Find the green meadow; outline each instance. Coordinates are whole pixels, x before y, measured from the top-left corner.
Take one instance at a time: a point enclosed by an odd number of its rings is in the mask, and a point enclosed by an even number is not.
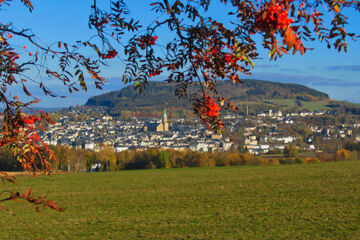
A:
[[[311,111],[315,111],[330,110],[332,109],[328,106],[334,102],[332,100],[316,101],[308,101],[310,102],[305,101],[301,101],[294,99],[273,99],[271,100],[266,100],[266,103],[271,104],[272,104],[281,108],[284,110],[296,109],[300,111],[306,110]]]
[[[200,168],[180,169],[123,171],[112,172],[46,176],[39,176],[35,179],[26,177],[18,177],[19,190],[24,191],[31,186],[35,195],[47,195],[66,210],[62,214],[46,208],[37,213],[31,205],[19,203],[9,202],[1,204],[14,212],[1,211],[0,239],[221,239],[360,239],[360,160],[328,163],[289,165]],[[1,191],[8,189],[12,185],[6,184]]]

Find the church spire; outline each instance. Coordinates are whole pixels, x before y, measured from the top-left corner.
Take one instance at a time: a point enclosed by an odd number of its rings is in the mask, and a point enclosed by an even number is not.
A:
[[[169,132],[169,125],[167,116],[166,109],[164,109],[164,111],[162,119],[163,131],[167,132],[168,130]]]

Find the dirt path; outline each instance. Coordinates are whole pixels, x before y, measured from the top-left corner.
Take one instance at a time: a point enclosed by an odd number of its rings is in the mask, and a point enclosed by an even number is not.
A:
[[[0,171],[0,173],[5,173],[10,176],[33,176],[33,173],[31,172],[24,172],[26,171],[18,172],[4,172]],[[55,171],[57,172],[52,172],[52,175],[65,174],[67,174],[67,172]],[[44,172],[40,172],[42,171],[35,173],[38,175],[44,175]]]

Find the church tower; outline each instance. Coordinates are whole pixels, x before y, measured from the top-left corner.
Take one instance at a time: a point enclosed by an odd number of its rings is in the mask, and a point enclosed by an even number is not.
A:
[[[162,116],[163,131],[169,131],[169,124],[167,118],[166,109],[164,109],[163,118]]]
[[[156,130],[158,132],[165,132],[169,131],[169,125],[166,112],[166,109],[164,109],[164,111],[160,124],[157,125]]]

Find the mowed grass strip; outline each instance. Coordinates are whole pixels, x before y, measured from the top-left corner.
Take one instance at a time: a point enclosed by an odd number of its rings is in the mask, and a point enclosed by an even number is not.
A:
[[[33,187],[33,193],[37,195],[47,194],[66,210],[63,214],[49,209],[43,209],[38,214],[31,206],[17,203],[8,203],[4,205],[16,213],[16,217],[1,210],[0,239],[178,239],[360,239],[360,161],[351,161],[301,165],[201,168],[183,169],[127,171],[48,176],[40,176],[35,179],[24,177],[18,179],[22,191],[29,187]]]

